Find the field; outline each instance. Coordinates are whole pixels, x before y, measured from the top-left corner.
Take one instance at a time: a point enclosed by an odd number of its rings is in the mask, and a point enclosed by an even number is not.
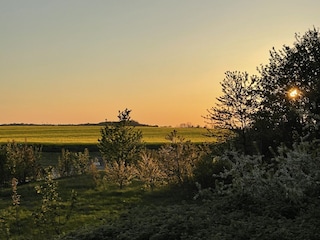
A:
[[[26,141],[29,143],[49,145],[51,144],[56,145],[96,145],[100,136],[100,130],[102,126],[79,125],[59,126],[51,126],[41,125],[39,126],[0,126],[0,144],[6,143],[13,140],[17,142],[22,142]],[[165,138],[168,134],[174,130],[178,130],[178,135],[182,135],[185,139],[195,143],[208,142],[216,142],[223,133],[223,132],[216,131],[216,137],[209,137],[205,135],[208,134],[208,130],[204,128],[180,128],[158,127],[135,127],[143,132],[143,141],[147,144],[160,144],[168,142]]]

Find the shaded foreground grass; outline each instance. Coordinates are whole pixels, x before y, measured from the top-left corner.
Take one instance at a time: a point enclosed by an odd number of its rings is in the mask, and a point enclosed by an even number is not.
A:
[[[95,188],[90,176],[82,175],[83,176],[71,177],[57,180],[59,185],[58,190],[62,200],[61,213],[61,222],[64,221],[63,216],[68,210],[68,206],[70,202],[71,191],[74,189],[77,193],[77,197],[76,206],[70,218],[65,224],[61,225],[61,233],[66,233],[73,230],[82,229],[90,229],[95,226],[97,227],[106,224],[111,223],[120,217],[119,216],[135,206],[148,205],[166,205],[178,202],[187,197],[183,194],[171,194],[171,190],[167,188],[162,189],[152,192],[143,189],[141,182],[135,182],[121,191],[117,186],[108,184]],[[34,220],[33,213],[37,212],[41,205],[41,197],[36,193],[35,186],[42,183],[30,183],[18,187],[18,192],[21,196],[21,202],[18,212],[18,220],[13,222],[10,227],[11,234],[10,239],[40,239],[44,235],[39,235],[40,231],[34,224]],[[0,189],[0,209],[1,211],[12,205],[11,192],[10,188]],[[5,239],[3,225],[0,229],[0,239]],[[46,236],[48,240],[50,236]]]

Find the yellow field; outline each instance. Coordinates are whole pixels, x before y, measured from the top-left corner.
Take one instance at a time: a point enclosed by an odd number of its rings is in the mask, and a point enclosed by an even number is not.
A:
[[[22,142],[27,141],[28,143],[47,144],[97,144],[100,137],[100,130],[103,126],[0,126],[0,143],[6,143],[13,140],[17,142]],[[218,141],[218,137],[223,133],[216,131],[216,137],[208,137],[204,135],[209,132],[204,128],[179,128],[157,127],[138,127],[135,129],[141,129],[143,136],[143,141],[149,144],[156,144],[169,142],[165,138],[168,134],[174,130],[174,129],[178,131],[178,135],[182,136],[187,140],[189,140],[195,143],[208,142],[214,142]]]

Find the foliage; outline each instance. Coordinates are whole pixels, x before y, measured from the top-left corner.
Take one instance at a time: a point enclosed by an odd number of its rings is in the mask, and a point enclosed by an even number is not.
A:
[[[72,191],[71,200],[69,211],[64,217],[62,214],[62,201],[59,195],[58,188],[58,183],[53,180],[52,168],[50,167],[46,169],[45,182],[41,185],[37,185],[35,188],[38,194],[40,194],[42,197],[41,207],[37,210],[33,212],[34,220],[35,224],[37,227],[38,233],[34,233],[37,235],[44,236],[57,235],[61,234],[61,228],[64,223],[69,220],[71,214],[76,202],[77,198],[77,194],[74,190]]]
[[[75,170],[74,170],[77,175],[79,175],[87,173],[88,169],[88,166],[90,162],[90,158],[89,151],[87,148],[85,148],[83,153],[81,152],[79,152],[75,153],[76,164],[75,162],[74,167]]]
[[[319,130],[305,128],[309,123],[318,123],[320,119],[313,117],[320,112],[320,99],[319,95],[320,87],[320,32],[315,28],[307,31],[304,35],[296,34],[296,40],[292,47],[284,45],[282,49],[278,51],[273,48],[270,52],[270,57],[269,64],[260,67],[260,96],[262,100],[258,113],[255,117],[254,129],[257,135],[256,140],[259,142],[263,152],[270,146],[276,147],[283,143],[290,147],[296,140],[296,136],[306,135],[306,130],[311,134],[309,139],[319,138]],[[297,93],[294,97],[290,97],[290,92],[294,87]]]
[[[139,144],[141,143],[142,135],[141,131],[135,130],[134,127],[130,127],[128,124],[130,120],[130,114],[131,110],[126,109],[120,113],[120,110],[118,115],[119,121],[118,123],[111,125],[106,125],[101,131],[101,138],[98,140],[99,142],[98,146],[102,155],[107,162],[119,162],[117,163],[125,162],[126,165],[136,161],[138,157],[139,149]]]
[[[14,178],[13,178],[11,182],[12,192],[12,205],[4,209],[0,209],[0,228],[3,232],[3,235],[8,239],[10,239],[12,235],[14,229],[17,229],[17,233],[21,234],[21,227],[19,223],[19,217],[20,219],[19,213],[20,201],[20,197],[22,197],[18,194],[17,187],[18,183],[18,179]]]
[[[105,179],[109,182],[118,184],[119,188],[121,189],[131,183],[132,181],[136,176],[136,169],[134,165],[132,164],[127,164],[123,161],[116,161],[112,162],[106,163],[104,180]]]
[[[277,165],[276,171],[274,175],[275,181],[280,187],[286,198],[294,202],[301,202],[308,196],[319,196],[320,192],[320,147],[318,143],[314,141],[308,142],[295,143],[292,150],[288,149],[284,146],[279,147],[279,156],[276,156],[274,159]]]
[[[256,111],[259,99],[256,93],[257,89],[257,77],[249,77],[248,73],[234,72],[225,72],[226,77],[221,83],[223,95],[217,98],[216,106],[208,110],[208,116],[205,118],[210,121],[215,126],[224,129],[230,129],[237,134],[242,143],[242,148],[244,152],[247,152],[247,130],[251,127],[253,115]]]
[[[62,177],[66,176],[79,175],[86,173],[88,171],[88,167],[90,162],[90,158],[88,149],[86,148],[83,153],[81,152],[71,152],[68,150],[62,149],[61,157],[60,155],[59,157],[58,164],[57,168],[60,175]]]
[[[33,181],[39,179],[41,176],[42,171],[40,163],[41,153],[41,149],[31,145],[29,145],[25,142],[24,144],[19,144],[13,141],[7,143],[6,148],[6,163],[4,167],[5,171],[10,178],[14,177],[20,180],[18,182],[24,183],[28,181]]]
[[[138,178],[145,183],[146,186],[150,188],[151,188],[152,192],[156,186],[160,185],[165,183],[166,179],[166,175],[161,167],[159,162],[158,157],[154,151],[149,151],[145,150],[141,152],[141,160],[137,163]]]
[[[138,160],[141,147],[142,134],[140,130],[136,130],[131,126],[129,125],[130,121],[130,114],[131,110],[126,109],[121,112],[119,110],[119,116],[118,114],[119,122],[111,125],[107,124],[101,131],[101,138],[98,140],[99,142],[98,146],[103,157],[106,163],[107,179],[111,179],[117,182],[121,188],[131,180],[134,176],[134,164],[136,164]]]
[[[217,176],[226,169],[230,169],[230,163],[224,159],[221,158],[217,156],[212,156],[212,154],[207,154],[209,155],[204,156],[196,165],[193,171],[194,175],[194,181],[199,184],[204,188],[213,188],[215,187],[215,183],[217,179],[221,179]]]
[[[198,161],[202,158],[205,153],[206,153],[205,146],[202,146],[193,144],[189,141],[185,141],[184,138],[178,135],[176,130],[173,130],[166,138],[171,142],[164,145],[160,148],[158,152],[159,158],[159,162],[162,170],[166,174],[168,183],[183,185],[182,184],[190,182],[193,180],[193,170]]]
[[[35,188],[38,194],[41,194],[42,198],[42,202],[41,207],[37,212],[34,212],[35,223],[39,230],[41,234],[49,235],[50,234],[60,234],[59,225],[55,220],[59,217],[60,205],[61,200],[57,189],[58,187],[57,183],[53,179],[52,172],[52,168],[46,169],[46,170],[45,181],[43,185],[37,185]]]
[[[91,175],[93,183],[95,188],[99,187],[102,183],[101,175],[100,174],[98,170],[96,165],[99,161],[96,159],[92,160],[91,159],[91,163],[88,170],[88,174]]]
[[[10,174],[8,170],[6,165],[7,163],[6,153],[6,149],[5,146],[0,146],[0,187],[5,184],[6,181],[8,181]]]
[[[279,147],[280,155],[274,157],[270,163],[263,161],[262,155],[251,156],[241,154],[235,151],[228,151],[220,158],[230,163],[230,168],[225,168],[223,172],[215,175],[216,177],[220,177],[220,181],[216,181],[215,193],[223,195],[231,195],[244,197],[246,196],[257,202],[264,203],[267,201],[286,202],[290,202],[297,205],[301,205],[308,197],[319,194],[320,186],[320,157],[319,152],[320,148],[318,144],[314,142],[304,142],[294,145],[292,150],[288,149],[284,146]],[[231,182],[227,181],[231,179]]]

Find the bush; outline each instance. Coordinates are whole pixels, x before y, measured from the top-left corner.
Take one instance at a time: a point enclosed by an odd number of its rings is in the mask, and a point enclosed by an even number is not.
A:
[[[161,164],[161,168],[166,175],[169,183],[181,185],[188,183],[193,182],[194,174],[194,170],[197,163],[201,160],[203,156],[207,154],[208,149],[204,146],[196,145],[189,141],[185,141],[182,137],[177,135],[177,131],[175,130],[166,137],[171,143],[166,144],[160,148],[158,152],[159,158],[159,163]]]
[[[83,153],[81,152],[71,152],[68,150],[62,149],[61,156],[59,156],[58,165],[59,166],[57,166],[60,177],[79,175],[86,173],[89,169],[90,162],[90,158],[88,149],[86,148]]]
[[[198,183],[204,188],[214,188],[216,180],[221,179],[221,178],[216,176],[221,173],[226,169],[230,169],[230,165],[229,161],[226,161],[216,156],[215,156],[208,155],[203,158],[197,163],[193,172],[194,172],[194,181]]]
[[[41,154],[41,148],[30,145],[26,143],[22,144],[19,144],[13,141],[7,144],[5,148],[6,155],[5,159],[4,170],[4,175],[10,178],[5,180],[8,181],[14,177],[18,179],[20,183],[24,183],[28,181],[34,181],[40,178],[42,174],[42,168],[40,164]]]
[[[145,186],[151,188],[152,191],[156,186],[157,186],[165,183],[167,179],[165,172],[161,168],[158,157],[157,157],[155,152],[145,150],[141,152],[141,159],[138,163],[137,166],[138,178],[145,183]]]
[[[197,197],[203,198],[211,200],[219,196],[232,198],[236,203],[235,208],[244,208],[248,210],[246,206],[250,206],[259,214],[276,216],[290,218],[297,218],[305,208],[307,203],[319,197],[320,189],[320,164],[319,145],[314,142],[304,142],[295,144],[291,150],[284,147],[279,148],[280,155],[273,158],[271,163],[264,162],[262,155],[250,156],[244,155],[234,151],[228,151],[217,160],[230,163],[230,168],[226,168],[218,174],[213,175],[216,179],[214,190],[210,189],[202,189],[200,185]]]
[[[110,163],[106,163],[104,179],[112,183],[116,183],[119,187],[121,189],[131,183],[131,182],[136,176],[136,169],[134,165],[126,165],[125,162],[119,162],[121,163],[116,162],[112,162]]]

